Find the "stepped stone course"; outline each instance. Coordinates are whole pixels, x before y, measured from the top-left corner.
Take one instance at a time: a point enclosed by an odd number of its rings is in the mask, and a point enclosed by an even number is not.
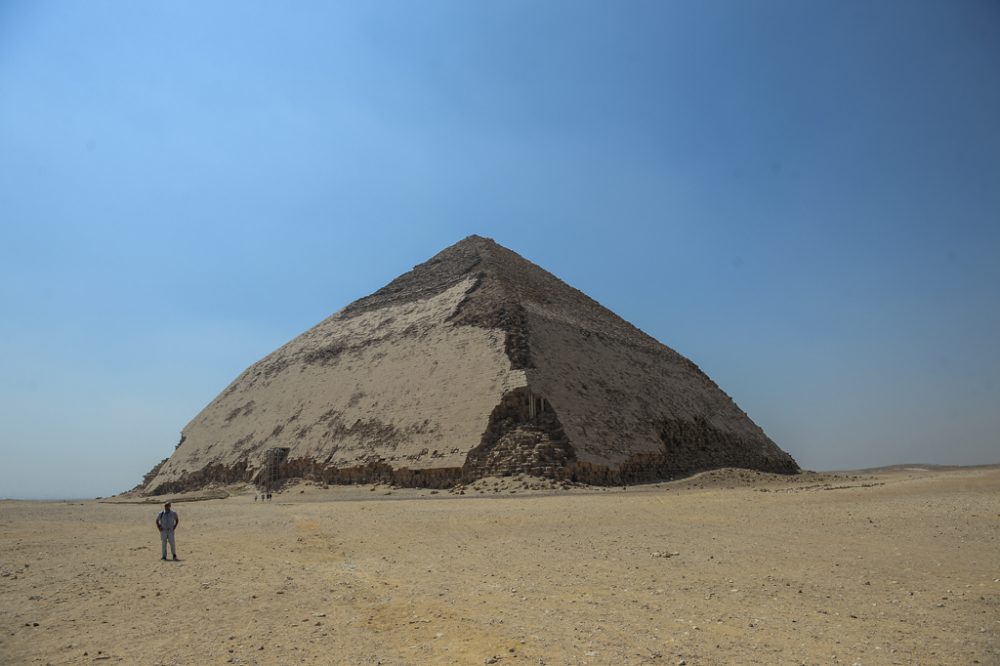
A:
[[[252,481],[271,486],[286,478],[303,477],[332,483],[381,482],[442,488],[484,476],[523,473],[595,483],[625,483],[671,477],[728,465],[790,474],[799,468],[695,365],[549,273],[489,239],[471,235],[370,295],[354,302],[248,368],[185,427],[176,451],[144,479],[146,493],[162,494],[195,488],[214,482]]]

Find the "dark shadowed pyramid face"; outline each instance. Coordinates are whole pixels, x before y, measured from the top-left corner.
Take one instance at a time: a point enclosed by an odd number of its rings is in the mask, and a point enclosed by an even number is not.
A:
[[[387,480],[402,485],[444,486],[484,476],[523,473],[601,483],[618,483],[667,478],[716,467],[733,466],[788,473],[799,470],[793,459],[778,448],[697,366],[542,269],[491,240],[472,235],[366,297],[355,302],[251,366],[187,425],[177,450],[147,481],[147,492],[173,492],[214,482],[252,481],[270,486],[292,476],[339,482]]]

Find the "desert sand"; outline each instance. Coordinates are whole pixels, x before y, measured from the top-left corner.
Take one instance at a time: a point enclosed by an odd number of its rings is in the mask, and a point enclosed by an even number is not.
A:
[[[254,502],[252,489],[228,488],[229,498],[177,503],[179,562],[161,562],[154,520],[159,505],[100,501],[0,502],[0,664],[385,664],[1000,664],[1000,467],[945,469],[916,468],[782,477],[743,471],[719,471],[684,481],[614,489],[548,489],[542,481],[490,478],[457,492],[389,488],[292,486],[266,504]]]

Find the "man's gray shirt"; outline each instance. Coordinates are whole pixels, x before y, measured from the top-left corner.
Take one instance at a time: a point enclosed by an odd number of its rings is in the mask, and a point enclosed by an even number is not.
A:
[[[172,510],[170,511],[163,510],[158,514],[158,519],[160,527],[165,530],[172,530],[176,527],[178,520],[178,516],[177,512]]]

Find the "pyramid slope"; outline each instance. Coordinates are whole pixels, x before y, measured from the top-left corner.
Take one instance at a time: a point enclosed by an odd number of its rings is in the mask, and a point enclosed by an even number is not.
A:
[[[181,443],[146,486],[146,492],[173,492],[210,483],[250,480],[266,485],[292,475],[338,482],[382,480],[409,485],[443,486],[490,473],[528,472],[605,483],[658,478],[726,465],[790,472],[798,468],[697,366],[549,273],[490,240],[473,235],[436,255],[371,295],[354,302],[247,369],[184,428]]]

